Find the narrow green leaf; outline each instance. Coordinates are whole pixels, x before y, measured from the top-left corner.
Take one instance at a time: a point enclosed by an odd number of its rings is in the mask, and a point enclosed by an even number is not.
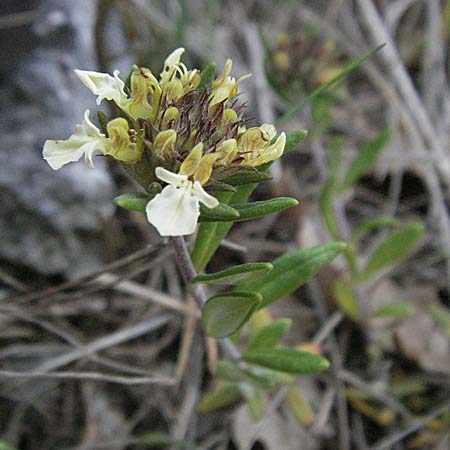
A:
[[[339,231],[337,223],[333,206],[333,198],[336,191],[336,181],[334,177],[330,177],[325,183],[322,188],[319,200],[321,214],[324,222],[330,234],[333,239],[339,239]]]
[[[226,222],[238,220],[240,216],[238,211],[232,207],[224,203],[219,203],[218,207],[212,208],[208,208],[202,204],[200,204],[200,211],[199,222]]]
[[[393,218],[385,217],[377,218],[366,220],[354,228],[352,233],[351,240],[354,244],[357,242],[369,232],[375,229],[386,227],[392,227],[398,225],[398,220]]]
[[[211,87],[213,79],[215,74],[216,68],[216,64],[214,63],[209,63],[201,72],[201,79],[199,84],[198,87],[199,90],[203,89],[207,86]]]
[[[146,207],[148,203],[154,196],[141,192],[130,192],[125,194],[124,194],[114,198],[114,203],[123,208],[130,210],[145,211]]]
[[[107,137],[109,137],[108,129],[107,128],[108,120],[104,112],[100,111],[97,111],[97,118],[101,132]]]
[[[413,306],[409,304],[405,303],[393,303],[380,308],[374,312],[371,316],[373,318],[389,318],[387,317],[396,318],[403,318],[411,316],[415,311]]]
[[[263,298],[260,309],[287,295],[298,288],[319,271],[322,267],[330,262],[340,253],[346,248],[346,244],[339,242],[333,242],[306,249],[295,250],[276,259],[272,263],[274,267],[272,271],[261,277],[256,281],[243,283],[238,286],[239,290],[260,292]]]
[[[220,181],[233,186],[238,186],[247,184],[252,183],[258,183],[271,180],[273,178],[269,173],[251,170],[240,170],[230,175],[222,177],[220,177]]]
[[[376,159],[387,143],[390,137],[390,130],[387,129],[380,132],[377,136],[362,147],[348,169],[341,186],[341,191],[345,191],[359,180],[368,170],[372,166]]]
[[[131,92],[131,79],[133,72],[140,68],[135,64],[133,64],[130,69],[127,75],[125,82],[125,92],[128,94],[132,93]]]
[[[366,280],[379,271],[396,262],[410,253],[423,233],[424,228],[422,224],[418,223],[411,223],[398,228],[391,232],[375,251],[373,252],[361,277],[362,282]]]
[[[260,329],[257,334],[252,337],[249,342],[247,349],[247,351],[251,351],[260,350],[266,348],[273,348],[277,346],[285,336],[289,330],[292,323],[292,320],[288,318],[283,318],[274,321],[268,325],[265,326]]]
[[[270,389],[274,387],[286,385],[290,384],[294,381],[292,375],[282,372],[251,364],[247,364],[242,361],[240,367],[244,374],[262,387],[266,389]]]
[[[206,186],[208,192],[236,192],[236,188],[230,184],[225,183],[218,181],[213,181],[211,178]]]
[[[348,283],[341,279],[336,282],[334,290],[335,300],[340,310],[354,321],[359,321],[361,317],[359,307],[353,291],[351,287]]]
[[[356,60],[348,64],[339,74],[323,85],[314,91],[304,99],[297,105],[292,108],[286,113],[277,121],[276,125],[279,126],[288,120],[293,116],[303,109],[304,106],[315,98],[323,93],[338,83],[344,78],[352,71],[362,64],[364,61],[370,57],[376,52],[382,48],[386,44],[383,44],[378,47],[362,56]]]
[[[16,448],[11,446],[4,441],[2,440],[0,440],[0,450],[17,450]]]
[[[286,141],[284,153],[288,152],[294,149],[299,143],[305,139],[308,133],[307,130],[295,130],[297,131],[292,131],[286,132]]]
[[[301,393],[299,389],[295,386],[291,386],[288,391],[286,395],[286,403],[288,407],[292,412],[299,423],[305,426],[310,426],[314,421],[314,413],[312,408],[309,402]]]
[[[228,405],[238,400],[241,396],[241,391],[236,383],[224,383],[216,386],[204,394],[204,395],[197,407],[197,411],[200,413],[205,413]]]
[[[217,364],[216,376],[221,379],[231,382],[237,382],[242,381],[243,377],[242,371],[235,363],[230,360],[219,360]]]
[[[325,135],[329,131],[332,121],[332,107],[335,100],[335,97],[332,92],[328,92],[316,98],[315,102],[312,105],[311,110],[312,124],[315,137]]]
[[[298,200],[288,197],[281,197],[263,201],[258,201],[249,203],[233,204],[229,205],[238,211],[240,217],[235,221],[244,221],[264,217],[270,214],[282,211],[293,206],[298,205]]]
[[[241,382],[238,386],[242,396],[243,396],[246,401],[249,408],[251,414],[254,419],[258,419],[262,416],[263,410],[263,400],[260,392],[254,385],[245,382]]]
[[[194,248],[191,255],[194,266],[197,272],[201,272],[206,266],[233,224],[233,222],[213,222],[211,223],[202,223],[198,230]],[[231,198],[236,203],[242,202],[246,201],[249,196],[256,186],[256,184],[237,186],[237,193],[225,192],[219,192],[213,195],[222,203],[230,204]]]
[[[239,265],[211,274],[198,274],[192,281],[192,283],[221,284],[221,285],[230,284],[235,284],[242,281],[255,279],[273,269],[272,263],[262,262],[257,262],[255,263],[250,263]]]
[[[329,366],[329,362],[321,356],[309,352],[286,349],[278,348],[280,349],[263,350],[245,353],[242,357],[242,360],[265,367],[276,370],[289,373],[308,374],[315,373],[327,369]]]
[[[331,139],[330,143],[327,148],[327,163],[329,174],[334,177],[337,177],[338,173],[341,164],[342,136],[336,136]]]
[[[218,338],[223,338],[231,335],[243,325],[251,316],[261,302],[262,298],[260,294],[256,292],[250,292],[236,291],[217,294],[209,299],[202,308],[202,314],[201,321],[207,333],[211,336]]]

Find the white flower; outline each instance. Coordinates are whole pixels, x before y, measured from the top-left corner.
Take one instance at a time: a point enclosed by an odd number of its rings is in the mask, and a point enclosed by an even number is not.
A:
[[[155,173],[158,178],[168,184],[164,189],[149,202],[146,208],[147,217],[150,223],[155,226],[161,236],[174,236],[194,234],[200,212],[199,207],[200,201],[209,208],[213,208],[219,205],[218,200],[206,192],[198,181],[191,182],[186,175],[175,174],[161,167],[157,167]]]
[[[102,73],[93,71],[85,71],[76,69],[75,72],[85,86],[92,91],[93,94],[98,96],[97,101],[98,106],[105,99],[114,101],[118,107],[123,107],[127,101],[127,97],[124,91],[124,82],[119,77],[119,71],[115,69],[112,76],[106,73]]]
[[[103,153],[107,151],[108,140],[93,123],[89,120],[89,109],[84,112],[84,120],[82,124],[76,125],[74,133],[66,140],[47,140],[44,145],[43,153],[43,157],[48,163],[52,169],[57,170],[67,163],[77,161],[84,155],[86,162],[90,167],[94,167],[93,160],[93,153],[97,150]]]

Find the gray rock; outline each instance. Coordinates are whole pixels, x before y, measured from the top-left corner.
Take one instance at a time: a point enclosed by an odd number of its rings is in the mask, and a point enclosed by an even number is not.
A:
[[[28,30],[16,43],[13,38],[2,41],[2,45],[16,47],[7,51],[16,55],[11,67],[0,64],[1,81],[0,96],[2,112],[0,122],[0,233],[1,234],[0,259],[26,266],[45,274],[60,273],[73,276],[92,270],[101,260],[100,223],[112,214],[113,186],[104,159],[97,158],[95,171],[90,169],[82,161],[70,164],[58,171],[53,171],[41,157],[42,147],[46,139],[66,139],[73,131],[75,124],[81,122],[84,108],[96,109],[95,98],[81,83],[72,71],[76,68],[95,69],[93,29],[96,2],[91,0],[57,0],[34,2],[37,13]]]

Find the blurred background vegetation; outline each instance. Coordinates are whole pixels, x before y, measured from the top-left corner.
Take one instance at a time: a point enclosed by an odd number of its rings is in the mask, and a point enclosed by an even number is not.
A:
[[[230,0],[2,0],[0,7],[0,96],[2,105],[0,155],[0,449],[236,449],[242,450],[353,449],[448,449],[450,439],[450,214],[450,105],[449,72],[450,0],[247,0],[238,2]],[[227,58],[233,59],[233,75],[253,74],[239,87],[251,124],[276,123],[279,130],[308,129],[308,138],[271,168],[272,182],[262,184],[252,197],[257,200],[284,194],[299,199],[300,205],[277,215],[236,225],[207,269],[217,271],[236,263],[273,259],[291,249],[338,240],[347,242],[349,251],[301,289],[256,316],[240,338],[244,342],[255,330],[281,316],[293,319],[284,344],[323,353],[331,362],[331,369],[314,377],[297,377],[293,385],[269,390],[256,415],[250,393],[246,402],[217,400],[198,408],[203,394],[214,385],[218,349],[201,331],[171,253],[141,213],[114,209],[111,198],[136,188],[118,167],[99,158],[95,172],[77,163],[54,174],[40,157],[44,139],[67,138],[87,107],[96,111],[95,99],[72,73],[75,68],[111,72],[118,68],[125,77],[132,64],[144,65],[159,73],[166,55],[179,45],[187,48],[184,60],[188,67],[202,67],[215,60],[220,74]],[[354,61],[381,44],[387,44],[336,84],[333,80]],[[306,98],[328,83],[330,88],[306,102]]]

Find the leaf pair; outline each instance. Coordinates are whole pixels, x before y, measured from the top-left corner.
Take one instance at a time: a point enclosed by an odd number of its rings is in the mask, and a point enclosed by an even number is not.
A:
[[[216,208],[208,208],[201,204],[199,222],[229,222],[242,221],[260,218],[272,213],[279,212],[290,207],[298,205],[298,201],[292,198],[280,197],[271,200],[229,205],[225,203],[220,203]],[[129,210],[145,211],[147,204],[155,195],[138,192],[130,192],[117,197],[113,200],[117,205]]]

